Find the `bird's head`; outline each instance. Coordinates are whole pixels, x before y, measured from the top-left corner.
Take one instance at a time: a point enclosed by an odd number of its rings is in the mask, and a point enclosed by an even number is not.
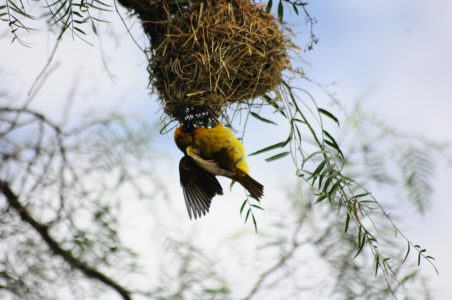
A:
[[[185,125],[181,124],[178,128],[176,128],[174,135],[174,139],[176,144],[181,151],[185,153],[185,149],[190,146],[192,146],[194,141],[193,142],[192,130],[191,130],[187,127]]]

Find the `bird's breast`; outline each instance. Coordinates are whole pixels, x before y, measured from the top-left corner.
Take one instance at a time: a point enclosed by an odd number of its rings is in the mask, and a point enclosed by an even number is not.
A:
[[[219,128],[215,127],[213,128],[199,128],[194,132],[195,148],[199,151],[201,156],[206,159],[213,159],[218,162],[221,167],[230,170],[239,169],[246,173],[249,173],[249,169],[245,158],[244,149],[239,140],[233,136],[232,132],[228,129],[223,127]]]

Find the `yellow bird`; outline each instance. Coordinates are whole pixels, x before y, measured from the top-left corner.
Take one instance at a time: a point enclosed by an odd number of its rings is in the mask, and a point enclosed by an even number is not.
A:
[[[246,160],[244,148],[240,142],[229,129],[219,123],[211,128],[197,127],[199,128],[189,128],[182,125],[175,130],[174,138],[177,146],[184,154],[179,165],[180,179],[188,212],[190,218],[192,217],[191,210],[193,212],[195,219],[202,214],[204,215],[208,212],[212,198],[216,195],[222,195],[223,193],[221,186],[215,176],[219,175],[228,177],[244,186],[253,198],[260,200],[263,195],[263,185],[252,178],[249,174],[249,169]]]

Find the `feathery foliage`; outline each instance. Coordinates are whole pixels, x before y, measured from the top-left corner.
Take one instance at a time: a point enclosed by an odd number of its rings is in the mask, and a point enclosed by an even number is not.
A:
[[[99,16],[103,12],[111,12],[111,5],[99,0],[56,0],[25,2],[21,0],[5,0],[5,4],[0,6],[0,20],[7,24],[13,37],[12,41],[16,40],[25,45],[28,45],[22,37],[22,31],[29,32],[36,29],[39,20],[45,20],[49,28],[60,27],[60,32],[57,39],[59,39],[69,30],[73,36],[85,40],[87,28],[90,28],[93,32],[97,34],[96,22],[106,22]]]
[[[340,146],[333,132],[339,124],[339,117],[323,107],[319,107],[308,91],[297,87],[300,81],[291,82],[287,80],[281,84],[279,89],[262,97],[259,103],[249,103],[245,108],[251,117],[266,124],[278,124],[278,118],[283,118],[288,128],[287,136],[279,142],[265,147],[250,155],[269,154],[266,160],[272,162],[289,156],[292,160],[298,177],[307,184],[318,209],[326,208],[331,218],[331,212],[336,212],[334,226],[340,242],[346,244],[346,254],[336,261],[328,255],[328,235],[331,231],[325,230],[325,239],[316,241],[331,265],[341,262],[337,285],[346,290],[346,297],[361,297],[359,289],[347,282],[349,278],[360,278],[355,262],[361,258],[371,257],[373,263],[372,270],[376,277],[387,282],[386,286],[373,294],[366,282],[360,282],[367,297],[371,298],[381,291],[396,294],[403,283],[415,277],[415,271],[406,273],[400,278],[401,267],[410,255],[415,254],[418,265],[424,260],[432,264],[433,257],[428,255],[424,248],[410,241],[399,229],[383,206],[355,175],[349,172],[349,165],[353,165],[347,154]],[[38,120],[36,130],[42,137],[48,129],[54,137],[27,141],[25,150],[15,146],[9,130],[4,130],[9,136],[1,142],[7,151],[1,155],[9,163],[0,165],[7,178],[15,174],[18,169],[26,174],[13,180],[23,188],[22,192],[30,198],[40,192],[45,196],[46,189],[55,190],[60,197],[57,202],[31,203],[32,212],[41,212],[44,205],[57,208],[55,219],[51,218],[51,227],[70,232],[70,238],[59,241],[64,247],[73,249],[74,253],[91,263],[118,267],[123,254],[128,257],[134,257],[127,247],[119,248],[114,208],[99,201],[93,216],[95,227],[83,230],[76,224],[64,223],[83,208],[75,205],[73,200],[82,194],[86,199],[86,191],[76,183],[73,190],[67,188],[68,183],[73,179],[91,175],[95,177],[118,167],[118,187],[125,182],[130,183],[133,177],[123,165],[116,166],[117,160],[135,148],[110,135],[111,131],[100,131],[96,133],[100,140],[82,149],[70,142],[68,152],[63,142],[64,134],[34,112],[24,111],[21,117],[28,115]],[[59,0],[46,3],[44,15],[37,8],[38,13],[27,4],[14,0],[6,0],[5,4],[0,6],[0,19],[8,24],[14,40],[22,41],[18,32],[33,30],[28,23],[36,19],[45,18],[50,26],[59,26],[61,30],[58,39],[69,30],[73,35],[83,39],[88,25],[96,33],[96,22],[101,21],[94,12],[110,11],[110,5],[98,0],[86,1]],[[433,170],[431,160],[423,148],[412,147],[405,150],[400,159],[400,171],[409,197],[420,211],[425,211],[431,192],[431,175]],[[306,48],[310,50],[317,40],[312,30],[315,21],[306,10],[307,3],[300,1],[279,0],[278,4],[268,1],[267,11],[275,10],[279,20],[284,26],[284,16],[288,7],[298,14],[301,8],[311,29],[311,44]],[[2,261],[0,277],[10,281],[10,286],[17,286],[17,296],[33,289],[34,273],[21,274],[9,265],[6,257]],[[364,151],[373,170],[370,174],[377,182],[390,182],[393,176],[387,176],[384,160],[375,159],[374,150],[370,144]],[[52,272],[56,267],[37,240],[30,237],[24,241],[43,254],[42,258],[48,265],[30,264],[29,269],[42,271],[39,275],[51,281]],[[263,274],[249,294],[252,295],[261,288],[261,283],[266,280],[266,274],[287,262],[295,252],[300,243],[297,239],[286,240],[288,249],[274,267]],[[388,250],[389,230],[405,240],[407,245],[405,257],[402,261],[399,253]],[[242,203],[240,213],[246,222],[251,219],[257,232],[257,224],[253,209],[262,209],[247,198]],[[65,164],[72,152],[86,154],[90,169],[84,165],[66,169]],[[218,288],[207,287],[202,294],[198,290],[188,291],[201,297],[211,292],[220,297],[228,294],[229,290],[217,281]],[[15,220],[18,234],[24,231],[18,219],[6,207],[2,207],[2,218]],[[10,109],[2,111],[7,124],[14,124],[16,111]],[[274,108],[274,119],[265,117],[259,113],[264,106]],[[126,147],[118,153],[104,146],[113,144]],[[193,257],[195,251],[190,251],[180,256],[181,262],[188,263],[186,257]],[[17,279],[25,275],[30,277],[27,285],[21,285]],[[43,165],[48,165],[50,169],[44,169],[49,178],[37,174]],[[88,194],[97,202],[100,191],[90,190]],[[31,253],[15,253],[14,259],[21,260]],[[90,158],[92,149],[106,154]],[[182,278],[181,290],[193,281]],[[224,113],[226,123],[231,122],[234,117]],[[108,190],[109,182],[98,187],[103,191]],[[180,275],[190,269],[182,264]],[[29,174],[38,176],[28,183]],[[107,260],[103,253],[110,253],[112,258]],[[212,274],[203,271],[201,279]],[[18,125],[28,126],[26,119]],[[94,247],[94,240],[100,243],[99,248]],[[52,148],[42,147],[49,142]],[[294,237],[302,225],[296,227]],[[46,221],[48,217],[43,215],[42,222]],[[91,174],[85,170],[97,170]],[[80,137],[82,130],[74,135]],[[60,272],[69,272],[68,267]],[[13,160],[19,157],[27,159]],[[174,295],[179,296],[177,289]]]

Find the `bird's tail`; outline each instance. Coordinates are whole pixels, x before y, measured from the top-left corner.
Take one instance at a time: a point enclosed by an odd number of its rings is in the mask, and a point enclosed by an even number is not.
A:
[[[246,188],[252,197],[259,201],[262,198],[263,194],[264,186],[260,183],[247,174],[243,174],[245,175],[240,177],[237,181],[244,187]]]

